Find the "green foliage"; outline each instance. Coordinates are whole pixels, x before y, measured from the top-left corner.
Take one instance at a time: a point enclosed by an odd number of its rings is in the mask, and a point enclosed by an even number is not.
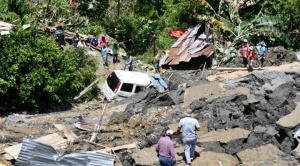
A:
[[[90,25],[88,26],[84,26],[80,27],[79,31],[81,34],[92,35],[97,37],[99,35],[97,34],[101,34],[105,33],[105,31],[104,27],[103,27],[100,25]]]
[[[109,5],[108,2],[108,0],[82,0],[81,2],[80,0],[80,4],[78,7],[79,12],[82,16],[86,16],[88,18],[92,21],[102,21],[106,14],[106,11]]]
[[[0,16],[0,20],[11,22],[23,17],[24,16],[30,13],[30,8],[29,4],[27,0],[0,0],[0,12],[1,10]]]
[[[21,24],[20,24],[15,27],[10,35],[0,37],[0,63],[2,64],[0,67],[0,106],[19,108],[29,108],[39,110],[46,109],[59,104],[68,104],[72,102],[72,98],[75,96],[96,78],[95,72],[96,70],[96,60],[90,56],[85,54],[83,50],[71,51],[62,51],[52,37],[47,37],[39,38],[37,35],[37,30],[33,27],[23,30]]]

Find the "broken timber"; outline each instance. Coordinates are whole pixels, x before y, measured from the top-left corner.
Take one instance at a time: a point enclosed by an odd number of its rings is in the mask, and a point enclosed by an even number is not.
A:
[[[80,93],[79,95],[73,98],[75,101],[80,99],[81,98],[87,93],[92,90],[92,86],[96,84],[100,79],[99,77],[98,79],[97,79],[93,82],[81,92]]]
[[[246,68],[222,68],[218,67],[220,68],[212,68],[212,70],[230,70],[228,71],[232,70],[236,70],[240,71],[249,70]],[[262,68],[253,68],[253,70],[265,70]]]
[[[60,120],[56,120],[53,124],[59,131],[63,131],[65,136],[67,137],[68,141],[73,142],[78,138],[74,133],[63,124]]]
[[[136,144],[126,144],[128,145],[116,146],[118,147],[107,148],[99,150],[96,150],[96,152],[104,152],[105,153],[113,151],[117,151],[125,149],[127,150],[130,149],[137,148]]]

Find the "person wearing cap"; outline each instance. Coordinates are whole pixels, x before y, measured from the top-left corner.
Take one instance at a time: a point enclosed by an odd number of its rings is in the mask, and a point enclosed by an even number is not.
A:
[[[156,146],[156,148],[157,156],[159,157],[159,161],[161,166],[174,166],[174,164],[176,164],[175,152],[174,145],[172,139],[173,131],[171,130],[167,130],[166,135],[165,137],[160,138]]]
[[[59,46],[63,49],[63,46],[66,45],[64,34],[64,30],[61,23],[58,23],[56,28],[54,37],[57,42],[58,42]]]
[[[267,53],[266,45],[264,41],[262,41],[258,43],[259,47],[258,55],[259,67],[263,67],[263,64],[265,60]]]
[[[244,67],[247,67],[248,61],[249,50],[249,46],[247,42],[247,39],[244,39],[242,46],[242,54]]]
[[[248,57],[249,61],[248,68],[248,72],[252,72],[253,70],[253,62],[255,59],[255,54],[253,50],[253,48],[251,45],[249,48],[249,56]]]
[[[72,41],[75,48],[77,47],[79,41],[80,35],[79,37],[79,33],[77,29],[75,33],[73,36]]]
[[[183,138],[182,139],[184,147],[185,154],[187,166],[191,166],[191,162],[194,158],[195,154],[195,150],[197,139],[197,135],[195,130],[200,131],[200,126],[198,121],[194,118],[193,117],[195,116],[192,111],[191,109],[186,109],[184,113],[185,117],[181,119],[178,125],[177,132],[178,135],[182,129],[182,134]]]

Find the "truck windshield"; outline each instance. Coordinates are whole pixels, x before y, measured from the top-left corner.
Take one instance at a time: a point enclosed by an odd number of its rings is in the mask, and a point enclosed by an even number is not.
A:
[[[112,91],[114,91],[119,82],[119,79],[115,73],[114,71],[113,73],[112,73],[108,76],[107,81],[108,85]]]

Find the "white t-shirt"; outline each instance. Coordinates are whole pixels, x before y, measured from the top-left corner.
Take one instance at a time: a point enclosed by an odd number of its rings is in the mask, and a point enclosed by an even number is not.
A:
[[[199,122],[195,119],[190,117],[186,117],[182,119],[181,119],[179,123],[178,128],[179,126],[182,130],[183,137],[187,137],[196,136],[196,129],[200,128]]]

